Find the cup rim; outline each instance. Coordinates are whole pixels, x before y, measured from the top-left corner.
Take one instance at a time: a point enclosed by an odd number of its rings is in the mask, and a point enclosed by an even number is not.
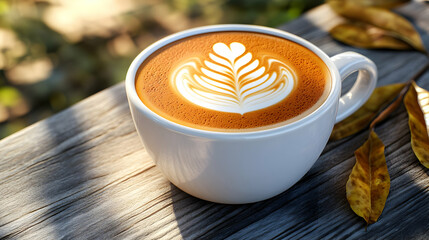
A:
[[[341,82],[340,76],[336,67],[327,54],[310,42],[300,37],[282,30],[262,26],[241,24],[219,24],[194,28],[179,32],[160,39],[146,48],[134,59],[129,68],[126,75],[125,86],[129,104],[131,104],[147,117],[159,124],[173,131],[188,135],[216,139],[231,139],[256,138],[270,136],[285,133],[304,126],[318,119],[318,117],[330,109],[332,105],[339,101]],[[138,70],[143,61],[153,53],[162,47],[168,44],[184,38],[196,35],[213,32],[223,32],[226,31],[238,31],[262,33],[283,38],[292,41],[305,47],[321,58],[328,68],[331,76],[331,89],[325,101],[315,110],[306,116],[296,121],[277,127],[252,131],[235,132],[203,130],[182,125],[166,119],[149,109],[139,98],[135,86],[135,78]]]

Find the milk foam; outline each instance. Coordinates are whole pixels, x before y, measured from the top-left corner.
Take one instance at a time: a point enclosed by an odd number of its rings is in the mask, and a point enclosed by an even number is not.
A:
[[[187,100],[199,106],[217,111],[243,114],[249,112],[269,107],[279,102],[284,99],[290,94],[297,82],[297,76],[292,67],[272,57],[261,54],[255,56],[250,52],[246,52],[246,48],[243,43],[233,42],[229,46],[223,43],[217,43],[212,46],[213,53],[209,53],[208,59],[191,58],[186,60],[175,69],[170,80],[171,86]]]

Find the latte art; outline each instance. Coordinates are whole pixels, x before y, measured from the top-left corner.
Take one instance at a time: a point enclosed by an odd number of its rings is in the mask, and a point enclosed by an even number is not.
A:
[[[211,131],[231,132],[252,131],[268,129],[286,125],[302,118],[314,111],[324,102],[329,93],[331,80],[329,70],[323,61],[312,51],[290,40],[261,33],[236,31],[225,31],[199,34],[176,40],[158,49],[143,61],[136,75],[136,91],[143,104],[157,115],[175,123],[188,127]]]
[[[196,105],[209,109],[218,111],[243,114],[271,106],[281,101],[289,95],[296,84],[297,77],[293,69],[286,64],[272,57],[260,54],[256,56],[250,52],[246,51],[244,44],[237,42],[232,42],[229,46],[224,43],[215,43],[212,48],[213,52],[208,54],[208,59],[204,60],[197,58],[191,58],[187,60],[176,69],[172,74],[171,83],[172,87],[186,99]]]

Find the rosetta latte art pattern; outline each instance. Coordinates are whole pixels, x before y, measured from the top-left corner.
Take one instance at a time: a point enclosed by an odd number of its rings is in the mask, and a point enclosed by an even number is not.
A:
[[[223,43],[217,43],[213,45],[213,49],[214,53],[209,53],[209,59],[192,58],[187,60],[174,71],[171,80],[172,85],[184,98],[193,103],[202,107],[218,111],[236,113],[242,114],[271,106],[279,102],[289,95],[293,89],[297,79],[295,72],[288,66],[284,63],[271,57],[262,55],[255,57],[250,52],[246,52],[245,46],[241,43],[233,42],[229,46]]]

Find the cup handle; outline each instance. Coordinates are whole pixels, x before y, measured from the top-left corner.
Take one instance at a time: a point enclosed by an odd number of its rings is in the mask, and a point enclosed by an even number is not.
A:
[[[339,106],[336,118],[336,123],[346,118],[360,108],[368,99],[372,93],[376,85],[377,79],[377,69],[375,64],[368,58],[360,54],[353,52],[344,52],[336,55],[331,58],[338,70],[342,81],[353,72],[359,71],[356,81],[351,89],[339,99]]]

